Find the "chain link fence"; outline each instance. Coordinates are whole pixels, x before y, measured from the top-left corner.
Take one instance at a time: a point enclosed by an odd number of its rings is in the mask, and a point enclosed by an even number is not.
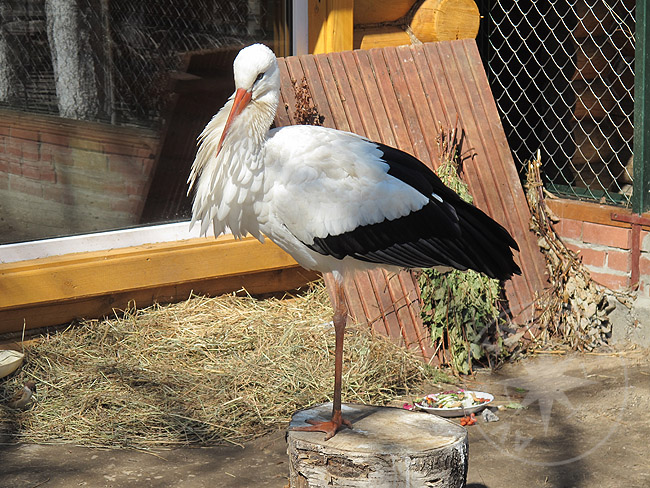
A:
[[[0,0],[0,106],[26,111],[58,115],[69,118],[148,126],[159,124],[169,88],[168,76],[171,71],[182,69],[182,53],[243,45],[255,41],[274,42],[281,19],[277,19],[283,3],[270,0],[192,0],[184,2],[167,0]]]
[[[524,162],[541,148],[547,187],[560,195],[630,205],[633,169],[633,115],[635,0],[553,0],[546,2],[530,1],[485,0],[480,4],[486,20],[483,28],[482,51],[493,92],[516,163],[524,170]]]

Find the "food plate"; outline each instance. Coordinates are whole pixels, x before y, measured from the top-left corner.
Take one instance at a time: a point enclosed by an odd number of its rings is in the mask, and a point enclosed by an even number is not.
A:
[[[0,378],[4,377],[10,374],[16,370],[22,363],[24,356],[23,354],[17,351],[11,350],[0,350]]]
[[[494,400],[494,395],[485,392],[466,390],[458,390],[456,391],[446,392],[435,394],[431,394],[418,400],[414,403],[415,407],[421,410],[438,415],[442,417],[454,417],[468,415],[472,413],[476,413],[482,410]],[[446,395],[455,395],[462,397],[456,402],[450,402],[451,404],[464,402],[467,406],[443,407],[426,406],[426,399],[429,398],[431,403],[436,403],[439,397]],[[479,403],[479,399],[488,400],[483,402]],[[460,395],[462,392],[463,396]]]

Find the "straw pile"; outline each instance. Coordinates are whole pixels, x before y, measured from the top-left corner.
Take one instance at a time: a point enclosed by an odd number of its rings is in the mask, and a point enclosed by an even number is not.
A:
[[[207,445],[225,442],[240,443],[262,435],[286,423],[296,409],[329,400],[333,387],[334,332],[329,322],[332,313],[325,287],[320,283],[303,295],[287,299],[256,300],[250,297],[225,296],[217,298],[192,297],[183,303],[127,311],[114,319],[88,321],[42,338],[26,348],[26,364],[19,373],[1,385],[0,391],[14,392],[31,378],[38,383],[37,401],[26,411],[16,411],[0,406],[0,430],[10,432],[14,440],[43,443],[69,442],[88,446],[141,447],[184,445]],[[425,365],[402,348],[384,339],[371,337],[365,330],[350,327],[346,339],[343,399],[347,402],[386,404],[395,396],[409,393],[408,389],[431,373]],[[7,403],[0,393],[0,405]]]

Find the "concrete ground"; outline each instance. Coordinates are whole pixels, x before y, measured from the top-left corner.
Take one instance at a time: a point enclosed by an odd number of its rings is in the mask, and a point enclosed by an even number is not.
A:
[[[496,405],[523,406],[527,408],[497,410],[500,421],[468,427],[470,448],[468,482],[469,488],[574,487],[594,487],[609,488],[650,486],[650,465],[646,448],[650,431],[650,360],[646,349],[625,349],[617,353],[577,354],[542,354],[507,365],[496,372],[480,371],[465,387],[494,393]],[[267,487],[282,488],[288,485],[288,461],[283,429],[243,446],[230,446],[147,451],[94,449],[63,445],[0,444],[0,487],[32,488],[107,487]]]

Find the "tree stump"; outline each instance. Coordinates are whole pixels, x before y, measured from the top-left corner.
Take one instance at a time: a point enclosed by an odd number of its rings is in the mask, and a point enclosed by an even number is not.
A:
[[[468,457],[467,433],[465,429],[443,418],[423,412],[414,412],[398,408],[357,405],[342,405],[343,416],[352,422],[353,429],[342,429],[330,440],[324,441],[325,434],[320,432],[305,432],[289,430],[287,439],[290,462],[290,479],[292,488],[339,487],[405,487],[452,488],[465,486]],[[307,425],[304,420],[317,417],[326,420],[330,418],[332,405],[328,403],[309,409],[296,412],[291,421],[291,427]]]

